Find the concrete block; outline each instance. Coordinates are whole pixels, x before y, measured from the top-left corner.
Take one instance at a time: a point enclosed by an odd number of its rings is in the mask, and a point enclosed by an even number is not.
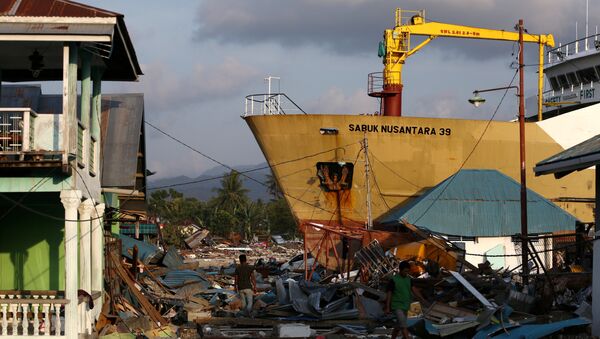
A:
[[[279,324],[275,326],[274,331],[275,336],[281,338],[307,338],[311,336],[311,329],[309,325],[298,323],[290,323],[288,324]]]

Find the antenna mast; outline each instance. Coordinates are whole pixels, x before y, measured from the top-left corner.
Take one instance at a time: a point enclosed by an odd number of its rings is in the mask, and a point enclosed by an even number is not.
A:
[[[371,193],[369,175],[370,168],[369,167],[368,144],[368,140],[365,133],[363,141],[363,145],[365,157],[365,165],[366,189],[367,203],[367,229],[372,229],[373,223],[372,224],[371,205]]]

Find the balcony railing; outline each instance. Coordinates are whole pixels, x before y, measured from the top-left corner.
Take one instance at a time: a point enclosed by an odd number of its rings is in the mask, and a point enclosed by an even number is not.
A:
[[[64,337],[64,317],[61,313],[61,307],[69,303],[69,300],[63,298],[63,292],[53,291],[0,291],[0,336],[45,336]]]
[[[0,107],[0,168],[31,167],[53,167],[61,165],[64,154],[62,143],[61,126],[62,114],[39,114],[30,108]]]
[[[5,153],[18,153],[30,151],[31,147],[34,143],[35,131],[35,120],[38,115],[36,112],[29,108],[0,108],[0,152]]]

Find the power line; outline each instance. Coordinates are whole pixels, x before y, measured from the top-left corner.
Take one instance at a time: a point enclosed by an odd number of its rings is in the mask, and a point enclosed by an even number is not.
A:
[[[421,218],[425,216],[433,206],[439,199],[445,191],[452,183],[456,177],[456,174],[463,168],[466,163],[474,153],[487,131],[497,113],[507,94],[510,86],[512,85],[519,71],[516,71],[512,79],[509,84],[505,90],[503,95],[494,112],[490,118],[487,122],[485,127],[483,131],[478,139],[472,149],[456,171],[448,180],[447,184],[443,187],[439,194],[434,198],[429,206],[425,210],[417,219],[412,222],[414,224],[418,222]]]
[[[232,167],[215,159],[212,157],[198,150],[184,142],[176,138],[154,125],[149,122],[145,121],[145,123],[164,135],[176,142],[179,143],[189,149],[198,154],[230,170],[238,173],[250,180],[255,182],[265,187],[269,186],[263,182],[253,178],[249,176],[244,173],[240,173]],[[315,204],[306,201],[291,195],[285,192],[282,193],[292,199],[315,208],[334,215],[337,212],[333,211],[333,212]],[[276,164],[277,166],[285,163],[298,161],[298,159],[293,159]],[[341,216],[341,218],[354,222],[354,221],[346,217]],[[330,150],[317,153],[318,154],[326,153],[332,151]],[[336,149],[345,148],[346,146],[334,148]],[[269,168],[273,168],[273,166],[269,165]],[[352,143],[347,146],[355,144],[356,143]],[[303,159],[308,157],[298,158]]]

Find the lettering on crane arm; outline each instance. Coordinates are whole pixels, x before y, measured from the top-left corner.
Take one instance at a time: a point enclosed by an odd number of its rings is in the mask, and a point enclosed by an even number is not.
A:
[[[479,37],[480,35],[480,33],[475,31],[459,30],[440,29],[440,33],[442,34],[446,34],[460,36],[468,36]]]
[[[366,124],[349,124],[348,128],[350,132],[359,132],[382,133],[399,134],[422,135],[449,136],[451,135],[451,128],[438,128],[434,127],[412,126],[386,125]]]

